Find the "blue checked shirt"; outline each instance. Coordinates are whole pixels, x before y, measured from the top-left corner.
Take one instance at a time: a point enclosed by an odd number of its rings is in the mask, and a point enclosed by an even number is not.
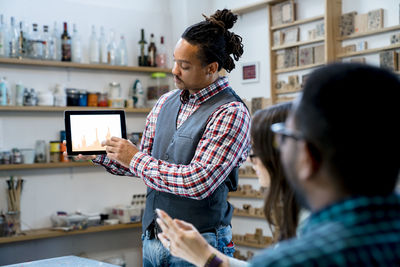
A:
[[[353,197],[332,205],[318,212],[312,214],[302,230],[301,237],[281,242],[276,249],[268,249],[253,259],[250,266],[369,266],[400,266],[400,195],[393,194],[388,196],[362,197]]]

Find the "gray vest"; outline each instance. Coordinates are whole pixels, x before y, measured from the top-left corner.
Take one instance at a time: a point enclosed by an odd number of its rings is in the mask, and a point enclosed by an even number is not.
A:
[[[180,90],[169,97],[164,104],[157,119],[155,136],[153,145],[152,156],[157,159],[163,160],[171,163],[187,165],[191,162],[200,139],[202,137],[209,118],[216,109],[223,105],[234,101],[238,101],[242,102],[232,89],[228,87],[206,101],[176,130],[177,120],[181,104],[180,97]],[[208,197],[202,200],[196,200],[169,193],[157,191],[148,187],[147,191],[146,206],[142,223],[143,232],[147,229],[152,229],[155,225],[155,209],[158,208],[167,212],[172,218],[176,218],[190,222],[201,232],[212,231],[216,228],[222,225],[229,225],[232,217],[233,208],[227,200],[228,191],[235,191],[238,183],[238,169],[236,166],[221,185]]]

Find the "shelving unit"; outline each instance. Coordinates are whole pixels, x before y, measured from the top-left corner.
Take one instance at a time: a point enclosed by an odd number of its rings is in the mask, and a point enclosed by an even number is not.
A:
[[[368,36],[377,35],[389,32],[396,31],[400,30],[400,25],[394,25],[396,26],[387,27],[380,29],[375,30],[366,32],[352,34],[347,36],[341,37],[338,38],[339,41],[342,41],[351,39],[355,39],[364,37]]]
[[[247,198],[259,199],[263,199],[263,196],[259,196],[245,195],[240,193],[234,192],[229,192],[228,195],[228,197],[232,197]]]
[[[96,109],[94,110],[115,109],[122,109],[120,108],[99,107],[77,106],[67,106],[63,107],[49,106],[0,106],[0,112],[3,111],[22,112],[27,111],[32,112],[30,111],[37,112],[63,112],[66,110],[91,110]],[[128,113],[149,113],[151,110],[151,108],[123,108],[127,114]]]
[[[95,64],[79,63],[69,62],[53,61],[37,60],[22,58],[24,59],[10,58],[0,58],[0,64],[18,65],[29,66],[45,67],[68,68],[76,69],[99,70],[115,71],[132,72],[141,72],[145,73],[160,72],[171,73],[171,69],[166,68],[148,67],[121,66],[117,66],[102,64]]]
[[[19,235],[7,237],[0,237],[0,244],[4,244],[24,241],[58,237],[76,235],[86,234],[93,233],[126,229],[141,228],[141,223],[139,222],[137,223],[122,224],[112,225],[92,226],[82,230],[75,230],[67,232],[59,230],[55,230],[50,228],[39,229],[24,231]]]
[[[0,165],[0,171],[13,170],[19,170],[38,169],[49,169],[60,168],[81,167],[86,167],[99,166],[89,162],[60,162],[58,163],[44,163],[24,164],[6,164]]]
[[[262,249],[267,247],[270,245],[263,245],[252,243],[247,242],[243,241],[234,241],[236,245],[243,246],[247,247],[256,248]]]
[[[310,40],[301,40],[297,42],[276,46],[272,46],[272,40],[269,48],[270,52],[270,65],[271,73],[270,79],[271,97],[272,103],[279,103],[288,101],[292,99],[292,97],[286,97],[283,95],[300,92],[297,90],[288,90],[276,89],[276,84],[278,80],[278,75],[288,73],[301,71],[319,67],[329,62],[335,61],[338,47],[338,41],[336,37],[338,32],[338,23],[340,18],[341,8],[341,1],[333,1],[325,0],[325,10],[324,14],[302,19],[296,20],[293,22],[272,26],[272,5],[278,4],[287,1],[285,0],[276,0],[274,1],[270,1],[268,6],[269,24],[269,39],[273,40],[274,32],[280,30],[296,26],[302,26],[313,22],[324,21],[325,32],[325,36]],[[276,62],[276,52],[289,48],[307,46],[314,44],[324,43],[324,62],[320,62],[307,65],[284,68],[277,69]]]
[[[253,218],[258,219],[265,219],[265,217],[260,215],[256,215],[244,214],[239,214],[233,213],[234,216],[241,217]]]
[[[338,58],[352,57],[355,56],[371,54],[378,53],[382,51],[390,50],[400,48],[400,44],[394,44],[392,45],[391,45],[383,47],[371,49],[366,49],[361,51],[357,51],[344,54],[340,54],[339,53]]]

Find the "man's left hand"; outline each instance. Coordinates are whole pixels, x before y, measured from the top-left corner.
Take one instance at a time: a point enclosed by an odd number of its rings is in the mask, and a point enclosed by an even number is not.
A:
[[[102,142],[102,146],[106,146],[107,157],[118,162],[124,166],[128,168],[129,168],[130,162],[133,157],[139,150],[133,143],[128,140],[116,137],[110,137],[112,138]]]

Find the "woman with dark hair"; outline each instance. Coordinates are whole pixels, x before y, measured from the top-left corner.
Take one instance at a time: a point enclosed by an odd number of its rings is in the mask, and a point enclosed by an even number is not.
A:
[[[275,242],[291,238],[296,236],[296,231],[299,220],[300,207],[296,201],[294,193],[285,179],[279,156],[279,152],[274,146],[274,138],[269,128],[273,124],[277,122],[284,122],[288,114],[291,104],[286,104],[276,105],[268,109],[257,112],[252,121],[251,134],[253,153],[250,157],[258,174],[260,185],[268,188],[264,204],[264,213],[269,224],[274,226],[273,233],[273,238]],[[262,175],[259,173],[265,170]],[[260,169],[258,166],[262,166],[261,171]]]
[[[291,103],[283,103],[257,112],[253,118],[251,130],[251,136],[253,152],[250,156],[254,167],[258,175],[261,186],[269,186],[270,190],[266,197],[264,209],[267,221],[277,230],[276,239],[280,241],[286,239],[296,236],[296,230],[298,223],[299,212],[300,208],[294,198],[293,192],[286,183],[279,157],[279,153],[274,144],[274,136],[269,127],[275,123],[284,122],[291,107]],[[244,266],[246,263],[229,257],[223,254],[208,244],[193,225],[177,219],[172,220],[164,211],[157,210],[159,217],[157,220],[164,232],[159,234],[159,238],[165,247],[167,247],[174,256],[181,257],[190,262],[198,266],[218,266],[216,265],[211,265],[211,262],[222,261],[230,266]]]

